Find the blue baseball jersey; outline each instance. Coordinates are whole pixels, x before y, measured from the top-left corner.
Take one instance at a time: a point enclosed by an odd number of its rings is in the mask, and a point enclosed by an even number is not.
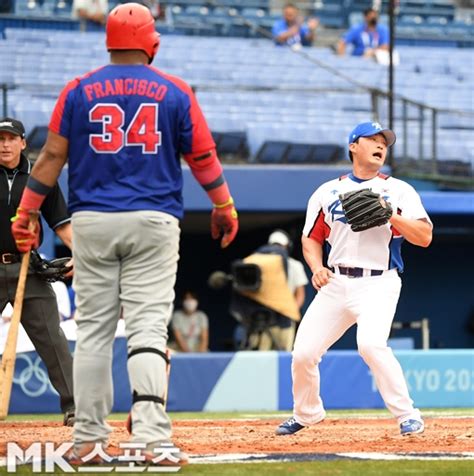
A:
[[[168,213],[180,219],[183,215],[182,192],[183,181],[180,160],[180,154],[204,153],[216,147],[200,108],[190,87],[181,79],[164,73],[151,66],[143,65],[115,65],[111,64],[98,69],[68,83],[58,99],[49,126],[50,130],[66,138],[69,143],[69,209],[71,213],[84,210],[109,212],[145,210],[155,210]]]
[[[362,22],[362,24],[355,25],[346,32],[343,39],[346,44],[352,44],[353,48],[352,55],[357,56],[362,56],[367,48],[375,49],[381,46],[389,44],[389,32],[386,26],[379,23],[374,30],[369,30],[366,24]]]

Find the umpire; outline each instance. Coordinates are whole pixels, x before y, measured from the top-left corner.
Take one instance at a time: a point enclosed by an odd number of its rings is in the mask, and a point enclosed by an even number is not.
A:
[[[64,426],[74,426],[74,408],[72,374],[72,360],[67,341],[59,325],[59,315],[55,293],[50,284],[39,277],[30,268],[26,285],[21,322],[39,355],[45,364],[51,381],[60,396],[61,409],[64,414]],[[21,256],[16,248],[15,241],[11,233],[11,219],[15,214],[32,167],[24,152],[26,145],[24,125],[19,121],[11,118],[2,118],[0,122],[0,314],[9,302],[13,304],[20,270]],[[57,184],[49,193],[41,208],[41,213],[48,224],[66,245],[71,249],[72,235],[70,220],[64,198]]]

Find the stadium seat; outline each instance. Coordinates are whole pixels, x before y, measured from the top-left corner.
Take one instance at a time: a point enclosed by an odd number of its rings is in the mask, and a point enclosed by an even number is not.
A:
[[[48,132],[48,126],[36,126],[28,135],[26,140],[28,148],[31,152],[39,152],[43,146],[45,144]]]
[[[314,160],[315,144],[301,144],[291,144],[288,150],[285,158],[287,163],[309,163]]]
[[[343,28],[347,26],[347,14],[344,7],[342,3],[334,3],[324,2],[322,8],[316,11],[316,15],[321,23],[324,27],[335,28]]]
[[[266,141],[262,146],[257,154],[257,163],[280,163],[303,164],[326,164],[338,162],[344,159],[344,147],[337,144],[321,144],[299,143],[293,143],[285,141]]]
[[[312,161],[316,163],[324,164],[333,163],[345,160],[345,149],[343,146],[336,144],[316,144],[313,154]]]
[[[265,164],[280,163],[284,163],[285,161],[288,150],[290,147],[290,143],[285,141],[266,141],[262,146],[258,152],[256,158],[256,162]]]
[[[187,15],[198,16],[196,17],[206,16],[209,14],[209,10],[206,6],[198,5],[192,5],[186,7],[185,12]]]
[[[254,19],[265,18],[266,14],[265,10],[257,8],[251,8],[247,7],[242,9],[241,14],[241,15],[245,17],[245,18]]]
[[[183,35],[162,35],[169,48],[163,48],[154,63],[158,68],[181,77],[197,89],[197,95],[209,126],[221,134],[216,137],[219,153],[227,158],[240,152],[243,142],[250,149],[252,160],[261,152],[258,160],[264,163],[283,161],[287,163],[331,163],[345,157],[345,138],[355,123],[373,120],[371,93],[363,88],[355,89],[351,83],[334,75],[329,69],[336,69],[370,87],[387,88],[387,69],[373,62],[351,57],[339,58],[328,48],[309,48],[306,54],[331,68],[319,67],[286,48],[277,48],[268,40],[233,38],[188,37]],[[47,124],[58,93],[67,81],[107,62],[107,55],[103,47],[104,33],[59,32],[50,30],[6,28],[4,39],[0,39],[0,76],[2,81],[15,84],[16,88],[8,91],[8,111],[23,120],[28,129]],[[460,48],[432,48],[398,46],[402,61],[395,77],[396,94],[439,108],[461,110],[464,114],[438,113],[438,159],[471,160],[473,147],[471,114],[474,110],[472,50]],[[394,154],[399,155],[407,150],[410,157],[419,157],[418,125],[419,111],[416,106],[408,106],[409,136],[403,145],[401,118],[403,113],[402,102],[397,100],[395,104],[395,127],[399,137]],[[422,156],[428,157],[431,153],[431,114],[426,110]],[[203,4],[185,0],[179,4],[180,11],[194,12],[194,20],[205,23],[200,14]],[[387,101],[380,98],[378,114],[383,125],[388,122]],[[241,1],[238,8],[265,9],[257,1]],[[226,7],[207,7],[210,14],[225,15]],[[288,145],[288,149],[275,153],[278,141]],[[446,25],[433,25],[447,29]],[[423,19],[426,29],[430,27]]]
[[[247,160],[249,155],[245,132],[241,131],[232,131],[228,132],[219,132],[217,133],[213,132],[213,137],[216,143],[218,157],[224,161],[229,160]]]

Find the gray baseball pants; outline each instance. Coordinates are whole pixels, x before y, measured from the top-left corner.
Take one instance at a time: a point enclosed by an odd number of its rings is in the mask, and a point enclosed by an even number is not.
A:
[[[165,353],[167,340],[167,325],[171,315],[179,251],[179,221],[171,215],[155,211],[140,211],[109,213],[82,211],[73,214],[72,218],[75,271],[73,285],[76,293],[77,317],[77,341],[74,359],[74,394],[76,405],[76,422],[74,428],[74,443],[97,442],[106,443],[111,430],[105,419],[111,411],[113,403],[112,356],[114,336],[118,320],[122,311],[125,323],[128,351],[128,370],[132,392],[139,396],[164,397],[167,384],[165,360],[156,351]],[[169,442],[171,437],[171,424],[163,405],[151,400],[140,400],[132,405],[133,442],[149,444]]]

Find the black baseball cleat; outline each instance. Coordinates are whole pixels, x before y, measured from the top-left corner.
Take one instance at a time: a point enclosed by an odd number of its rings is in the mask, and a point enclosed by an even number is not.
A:
[[[63,426],[72,427],[74,426],[75,418],[75,409],[69,409],[71,410],[67,410],[64,414],[63,422]]]

